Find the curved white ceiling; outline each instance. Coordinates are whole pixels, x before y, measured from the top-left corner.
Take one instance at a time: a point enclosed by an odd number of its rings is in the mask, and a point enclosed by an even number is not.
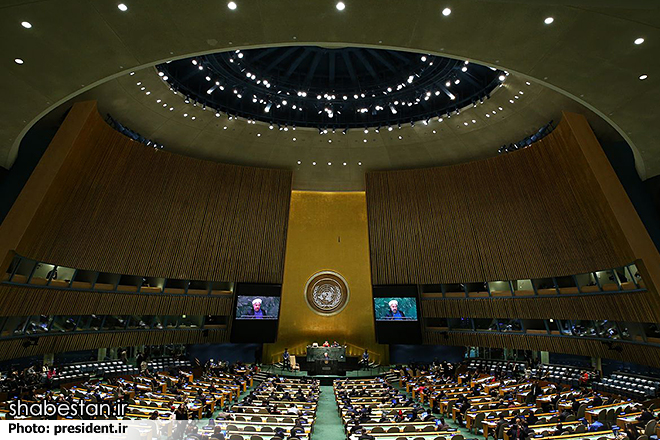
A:
[[[463,0],[442,2],[421,0],[346,1],[346,10],[338,12],[334,1],[282,0],[237,0],[238,8],[231,12],[223,1],[202,3],[170,0],[125,0],[129,10],[121,13],[114,2],[82,2],[75,0],[26,1],[10,0],[1,8],[0,21],[3,31],[0,79],[4,87],[0,121],[0,163],[9,167],[14,161],[20,140],[29,127],[49,111],[77,95],[111,79],[119,78],[131,71],[169,59],[229,49],[292,44],[351,45],[409,50],[454,56],[508,69],[519,79],[547,85],[579,101],[612,124],[633,148],[639,173],[644,178],[660,174],[660,152],[656,146],[660,133],[660,125],[656,123],[655,108],[660,92],[659,30],[660,16],[656,2],[650,0],[500,1]],[[447,6],[453,10],[447,18],[440,12]],[[25,30],[20,22],[29,21],[34,27]],[[545,17],[554,17],[552,25],[543,24]],[[633,43],[639,36],[646,40],[641,46]],[[24,59],[24,65],[15,64],[14,58]],[[649,75],[644,82],[638,79],[641,74]]]

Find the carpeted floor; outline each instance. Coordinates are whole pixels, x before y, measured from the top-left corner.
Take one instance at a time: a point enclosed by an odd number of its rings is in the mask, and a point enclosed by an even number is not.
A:
[[[319,399],[317,410],[317,415],[313,433],[311,437],[312,440],[346,440],[342,423],[338,413],[338,409],[332,386],[320,386],[321,392]]]

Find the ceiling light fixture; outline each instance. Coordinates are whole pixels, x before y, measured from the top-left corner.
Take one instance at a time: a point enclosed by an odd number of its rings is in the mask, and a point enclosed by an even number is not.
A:
[[[643,74],[638,78],[641,80],[645,80],[649,77],[648,76],[647,74]]]
[[[20,65],[24,64],[24,61],[22,60],[23,59],[17,58],[13,61],[15,61],[15,63]]]
[[[643,44],[645,40],[645,39],[641,37],[639,38],[638,38],[634,40],[634,44],[639,45]]]
[[[342,2],[338,2],[336,5],[336,9],[340,11],[343,11],[345,8],[346,7],[344,3]]]
[[[449,16],[452,12],[453,11],[449,8],[444,8],[442,11],[443,16]]]
[[[20,24],[25,28],[28,29],[32,28],[32,24],[30,22],[24,21]]]
[[[234,2],[232,1],[228,3],[227,6],[230,10],[236,10],[237,8],[237,4]]]
[[[547,17],[544,21],[544,23],[548,25],[553,23],[554,22],[554,18],[552,17]]]
[[[120,11],[125,12],[129,9],[128,8],[125,4],[121,3],[117,5],[117,6]]]

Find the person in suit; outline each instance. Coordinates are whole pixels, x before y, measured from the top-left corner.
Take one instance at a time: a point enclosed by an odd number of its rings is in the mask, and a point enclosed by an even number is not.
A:
[[[283,353],[282,356],[282,360],[283,368],[285,368],[290,369],[291,365],[290,360],[290,355],[288,351],[288,348],[285,348]]]
[[[399,320],[400,320],[406,317],[405,316],[403,312],[399,310],[398,309],[398,305],[399,305],[397,300],[392,300],[388,303],[390,310],[386,313],[385,317],[386,319]]]
[[[539,381],[534,381],[530,391],[530,395],[532,396],[531,401],[531,403],[535,403],[537,397],[543,395],[543,391],[541,387],[538,382]]]
[[[255,298],[252,302],[252,308],[248,311],[247,316],[248,318],[257,319],[263,319],[267,314],[266,310],[262,309],[262,298]]]

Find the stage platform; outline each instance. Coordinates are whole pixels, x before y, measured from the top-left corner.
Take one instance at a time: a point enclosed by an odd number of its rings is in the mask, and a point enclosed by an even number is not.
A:
[[[292,371],[271,365],[262,365],[261,372],[270,374],[274,374],[285,377],[308,377],[321,380],[321,385],[331,385],[335,379],[348,378],[373,378],[384,374],[389,371],[389,367],[382,366],[375,368],[360,370],[345,371],[345,375],[308,375],[306,371]]]

